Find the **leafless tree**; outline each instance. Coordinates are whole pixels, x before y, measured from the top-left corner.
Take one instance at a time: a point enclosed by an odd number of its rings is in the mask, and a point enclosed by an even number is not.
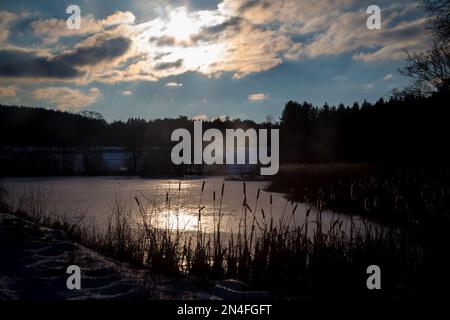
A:
[[[436,92],[450,92],[450,0],[423,0],[423,6],[428,14],[427,28],[435,39],[434,46],[425,52],[413,53],[407,52],[407,65],[399,72],[415,80],[412,85],[402,90],[393,91],[393,95],[398,97],[405,96],[428,96]]]
[[[433,48],[421,53],[408,53],[407,64],[404,68],[400,70],[401,73],[415,80],[415,82],[408,90],[409,95],[421,95],[426,96],[436,92],[450,92],[450,46],[445,44],[439,44],[435,43]]]
[[[450,43],[450,0],[423,0],[424,7],[429,16],[428,23],[428,29],[441,41],[445,43]]]

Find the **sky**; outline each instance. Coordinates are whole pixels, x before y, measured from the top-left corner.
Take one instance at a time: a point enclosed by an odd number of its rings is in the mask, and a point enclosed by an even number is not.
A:
[[[316,105],[372,101],[388,96],[392,89],[405,86],[410,81],[397,71],[405,64],[406,52],[420,52],[430,46],[430,36],[426,33],[424,13],[416,2],[408,0],[182,0],[130,0],[34,1],[0,1],[0,104],[36,106],[74,112],[85,110],[100,112],[108,121],[125,120],[131,117],[149,119],[184,116],[202,120],[226,117],[264,121],[268,115],[278,119],[285,104],[290,100],[311,102]],[[366,9],[375,3],[381,10],[381,29],[368,29],[366,22],[371,15]],[[69,29],[67,22],[74,21],[66,11],[69,5],[78,5],[81,14],[80,29]]]

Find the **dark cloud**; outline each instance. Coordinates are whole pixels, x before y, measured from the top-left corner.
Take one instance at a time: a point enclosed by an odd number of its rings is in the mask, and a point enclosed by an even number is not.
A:
[[[148,42],[152,42],[155,46],[160,47],[173,46],[184,47],[188,47],[192,45],[192,41],[186,40],[188,41],[183,40],[179,40],[172,36],[168,36],[166,35],[164,36],[157,37],[155,36],[150,38]]]
[[[60,61],[66,64],[79,66],[94,65],[107,60],[112,60],[121,56],[125,54],[128,50],[131,44],[131,40],[127,38],[123,37],[115,38],[103,41],[96,45],[91,47],[84,47],[78,48],[74,51],[70,53],[61,55],[56,57],[54,61],[58,62]]]
[[[217,5],[223,0],[168,0],[167,2],[174,6],[175,7],[183,6],[187,6],[195,10],[213,10],[217,8]]]
[[[224,0],[190,0],[189,2],[191,7],[194,8],[196,8],[198,10],[212,10],[217,9],[218,4],[222,2]]]
[[[390,41],[400,42],[404,42],[409,40],[413,40],[419,38],[422,33],[423,35],[424,26],[421,24],[414,24],[404,27],[402,27],[388,30],[382,34],[383,40]]]
[[[192,36],[191,39],[193,42],[197,42],[201,40],[207,41],[212,39],[219,34],[231,28],[235,32],[239,32],[240,30],[242,19],[238,17],[233,17],[219,24],[207,27],[202,28],[198,34]]]
[[[233,28],[233,30],[238,31],[240,30],[240,25],[242,21],[242,19],[238,17],[233,17],[223,22],[223,23],[207,27],[203,29],[204,32],[210,34],[215,34],[220,33],[226,30],[226,29]]]
[[[163,62],[156,64],[155,68],[154,69],[159,71],[161,70],[165,70],[174,68],[178,68],[182,65],[183,61],[182,59],[179,59],[173,62]]]
[[[257,7],[261,7],[265,9],[269,8],[271,5],[268,1],[264,0],[247,0],[240,6],[238,10],[242,13],[246,11],[247,10]]]
[[[7,77],[31,77],[54,78],[62,78],[62,79],[79,77],[84,74],[72,66],[60,61],[54,61],[50,60],[45,57],[36,56],[35,54],[21,51],[19,50],[0,50],[0,76]]]
[[[170,55],[170,53],[168,52],[160,52],[156,54],[154,58],[154,60],[160,60],[166,56]]]
[[[176,44],[176,40],[175,37],[169,36],[163,36],[161,37],[152,37],[148,40],[151,42],[154,42],[156,46],[173,46]]]
[[[209,41],[213,39],[218,35],[231,28],[235,32],[239,32],[242,20],[242,18],[237,17],[233,17],[221,23],[213,26],[204,27],[196,34],[191,36],[189,41],[181,41],[172,36],[152,36],[148,41],[159,47],[172,46],[188,47],[189,46],[195,44],[200,41]]]
[[[128,50],[132,41],[123,37],[117,38],[109,39],[99,43],[91,47],[80,47],[69,53],[62,54],[52,58],[43,57],[30,52],[15,50],[0,50],[0,76],[9,77],[27,77],[50,78],[74,78],[82,76],[85,73],[75,68],[76,67],[94,65],[104,61],[112,60],[125,54]]]

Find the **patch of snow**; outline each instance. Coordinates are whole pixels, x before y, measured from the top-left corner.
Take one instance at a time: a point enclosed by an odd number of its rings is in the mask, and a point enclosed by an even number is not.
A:
[[[189,279],[172,279],[155,274],[149,270],[137,269],[103,256],[96,252],[71,241],[63,231],[40,227],[31,222],[9,214],[0,214],[0,258],[2,262],[0,266],[0,300],[33,299],[70,299],[74,300],[101,299],[197,299],[205,300],[212,299],[268,299],[269,295],[264,292],[247,292],[245,283],[233,280],[227,280],[217,281],[213,287],[208,290],[198,290]],[[68,265],[78,265],[81,270],[81,290],[69,290],[66,285],[66,281],[69,276],[66,272]]]

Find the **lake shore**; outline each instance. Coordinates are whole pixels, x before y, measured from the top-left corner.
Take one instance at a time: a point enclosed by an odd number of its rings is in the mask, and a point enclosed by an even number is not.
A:
[[[407,166],[386,166],[362,163],[329,163],[327,164],[295,164],[282,166],[280,172],[268,186],[267,191],[286,193],[289,199],[303,203],[309,203],[315,206],[344,214],[361,216],[388,226],[403,227],[417,227],[427,223],[439,221],[448,224],[449,203],[447,199],[450,192],[450,169],[446,166],[427,166],[423,165]]]
[[[109,201],[110,211],[106,218],[103,230],[85,215],[78,216],[74,211],[61,212],[49,210],[49,201],[40,188],[31,188],[27,197],[19,198],[18,206],[8,211],[33,222],[37,226],[45,226],[55,230],[63,230],[73,242],[94,250],[102,255],[120,261],[134,270],[145,270],[157,278],[147,278],[153,289],[144,299],[166,298],[167,281],[177,295],[182,290],[194,299],[264,299],[271,296],[282,299],[344,296],[372,298],[378,296],[365,288],[367,267],[375,264],[385,271],[383,298],[402,298],[414,292],[423,285],[422,280],[428,269],[437,266],[436,261],[446,260],[433,248],[447,243],[444,234],[432,225],[421,234],[415,230],[387,228],[351,216],[349,226],[340,216],[327,214],[322,207],[319,211],[294,203],[280,195],[265,194],[260,184],[225,181],[221,179],[212,181],[153,181],[155,190],[162,190],[157,198],[138,192],[131,193],[130,199],[138,209],[134,215],[128,206],[116,201]],[[96,185],[90,177],[88,183],[77,184],[72,190],[80,190],[91,195],[98,190],[115,190],[117,184],[121,189],[125,183],[133,182],[133,190],[140,191],[141,183],[149,184],[148,180],[114,181],[110,178],[100,179]],[[221,225],[224,215],[222,202],[226,203],[232,199],[243,209],[235,215],[238,225],[244,224],[226,239]],[[208,232],[196,224],[191,228],[173,229],[170,224],[159,225],[160,219],[166,219],[168,212],[183,226],[185,217],[198,216],[198,220],[205,224],[208,218],[213,217],[213,232]],[[212,216],[207,215],[206,194],[212,194]],[[70,181],[57,179],[57,186],[68,185]],[[437,235],[424,242],[423,235]],[[299,211],[306,208],[305,216]],[[189,199],[192,203],[186,203],[182,199]],[[160,197],[163,206],[157,204]],[[264,202],[270,206],[263,209]],[[281,217],[277,222],[273,217]],[[95,196],[96,203],[101,201]]]
[[[44,227],[25,219],[6,213],[0,213],[0,255],[2,262],[0,266],[0,300],[96,300],[189,299],[236,299],[265,297],[263,293],[243,292],[244,283],[230,280],[218,282],[206,291],[196,288],[193,283],[186,279],[173,279],[155,274],[151,270],[135,268],[126,263],[121,263],[113,259],[108,258],[90,249],[75,242],[62,230]],[[65,273],[68,265],[78,265],[81,270],[81,290],[69,290],[66,285],[66,281],[70,274]]]

